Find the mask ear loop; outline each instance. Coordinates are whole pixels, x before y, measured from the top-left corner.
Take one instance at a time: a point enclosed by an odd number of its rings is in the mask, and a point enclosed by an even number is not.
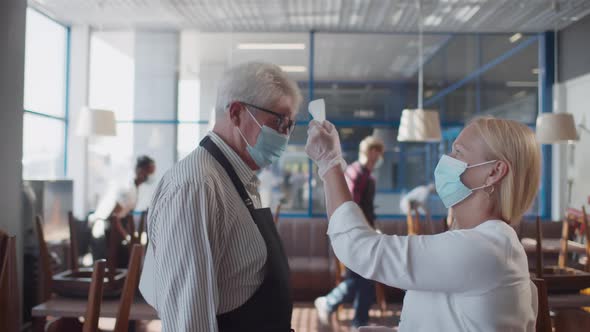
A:
[[[485,191],[487,195],[488,193],[488,196],[490,199],[495,190],[495,187],[492,185],[488,186],[492,189],[489,191],[485,189],[484,188],[484,193]]]

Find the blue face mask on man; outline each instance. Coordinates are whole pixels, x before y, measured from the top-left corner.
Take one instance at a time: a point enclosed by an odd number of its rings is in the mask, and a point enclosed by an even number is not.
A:
[[[460,177],[468,168],[472,168],[496,162],[496,160],[489,161],[469,166],[468,164],[460,160],[451,157],[447,155],[443,155],[436,168],[434,173],[436,190],[443,203],[447,209],[459,203],[464,200],[473,193],[473,191],[487,187],[489,185],[485,185],[471,189],[465,186],[461,181]]]
[[[238,130],[247,145],[247,150],[258,167],[263,168],[278,160],[286,149],[290,136],[281,134],[275,130],[265,125],[261,126],[254,116],[250,112],[249,110],[246,110],[261,129],[254,146],[250,145],[238,126]]]

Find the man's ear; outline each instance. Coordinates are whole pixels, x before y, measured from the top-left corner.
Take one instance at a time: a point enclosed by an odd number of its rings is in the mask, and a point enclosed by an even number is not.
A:
[[[234,102],[228,106],[228,111],[230,119],[234,126],[239,126],[240,124],[240,114],[242,109],[242,105],[240,103]]]

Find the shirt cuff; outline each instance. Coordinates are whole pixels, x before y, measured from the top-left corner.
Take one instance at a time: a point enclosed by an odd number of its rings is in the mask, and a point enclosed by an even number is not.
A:
[[[334,212],[331,217],[329,223],[328,227],[327,234],[330,235],[338,233],[344,233],[352,229],[360,227],[366,227],[370,228],[362,211],[356,203],[352,201],[347,201],[339,206]]]

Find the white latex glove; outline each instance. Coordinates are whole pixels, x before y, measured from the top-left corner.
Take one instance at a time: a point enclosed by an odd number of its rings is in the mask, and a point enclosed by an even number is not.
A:
[[[332,123],[325,121],[320,122],[313,120],[309,123],[308,132],[308,137],[305,149],[305,151],[308,155],[318,166],[318,173],[322,181],[326,172],[332,168],[337,166],[342,168],[344,172],[346,167],[346,163],[342,157],[342,154],[340,142],[337,130]]]

